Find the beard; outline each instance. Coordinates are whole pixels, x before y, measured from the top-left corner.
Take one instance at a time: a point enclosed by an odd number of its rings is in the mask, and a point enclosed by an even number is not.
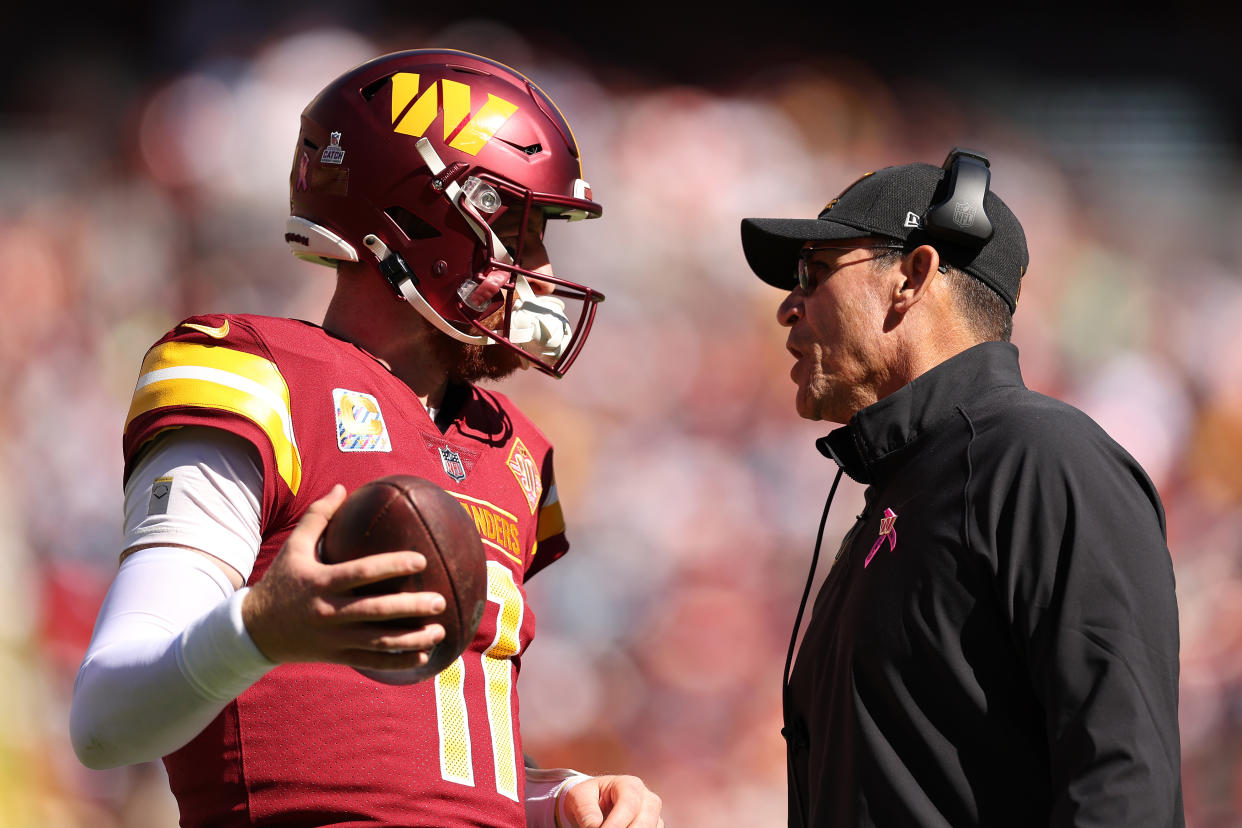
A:
[[[478,345],[459,342],[443,335],[436,343],[435,347],[444,364],[449,366],[448,373],[450,381],[459,383],[466,382],[471,383],[483,380],[500,380],[509,376],[522,366],[524,358],[503,346],[495,345]]]
[[[442,334],[433,338],[435,355],[441,365],[447,366],[450,381],[457,383],[471,383],[483,380],[502,380],[523,366],[525,358],[506,347],[497,343],[482,345],[461,342]],[[485,327],[492,328],[503,320],[503,308],[482,321]]]

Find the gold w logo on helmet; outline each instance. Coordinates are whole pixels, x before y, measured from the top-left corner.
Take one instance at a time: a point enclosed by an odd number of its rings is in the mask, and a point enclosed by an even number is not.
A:
[[[439,96],[442,100],[444,140],[453,148],[475,156],[517,109],[517,105],[489,93],[485,104],[473,115],[470,108],[471,88],[462,82],[444,79],[434,82],[419,94],[419,74],[402,72],[392,76],[392,118],[394,132],[417,137],[423,137],[438,115],[436,87],[440,90]]]

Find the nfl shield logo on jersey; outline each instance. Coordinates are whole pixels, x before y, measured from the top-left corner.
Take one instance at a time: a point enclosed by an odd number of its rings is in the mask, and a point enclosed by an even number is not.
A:
[[[439,447],[439,452],[444,470],[448,476],[459,483],[463,481],[466,477],[466,470],[459,454],[447,446]]]
[[[441,435],[434,435],[423,431],[422,435],[426,447],[437,454],[441,461],[442,467],[447,476],[458,483],[463,482],[480,456],[480,452],[449,444]]]

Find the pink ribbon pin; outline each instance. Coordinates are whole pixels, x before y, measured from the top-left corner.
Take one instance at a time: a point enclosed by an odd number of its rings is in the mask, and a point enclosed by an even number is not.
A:
[[[886,508],[880,527],[879,535],[864,562],[864,569],[868,566],[884,541],[888,540],[891,551],[895,551],[897,536],[895,529],[895,522],[897,515],[890,508]]]

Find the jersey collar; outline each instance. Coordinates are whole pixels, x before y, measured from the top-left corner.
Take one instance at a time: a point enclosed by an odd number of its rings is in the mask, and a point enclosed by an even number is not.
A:
[[[881,482],[886,469],[909,448],[961,409],[970,405],[986,389],[1007,386],[1024,388],[1015,345],[1005,342],[984,342],[970,348],[941,363],[885,398],[857,412],[848,423],[816,441],[816,449],[839,465],[852,480],[866,484]]]

